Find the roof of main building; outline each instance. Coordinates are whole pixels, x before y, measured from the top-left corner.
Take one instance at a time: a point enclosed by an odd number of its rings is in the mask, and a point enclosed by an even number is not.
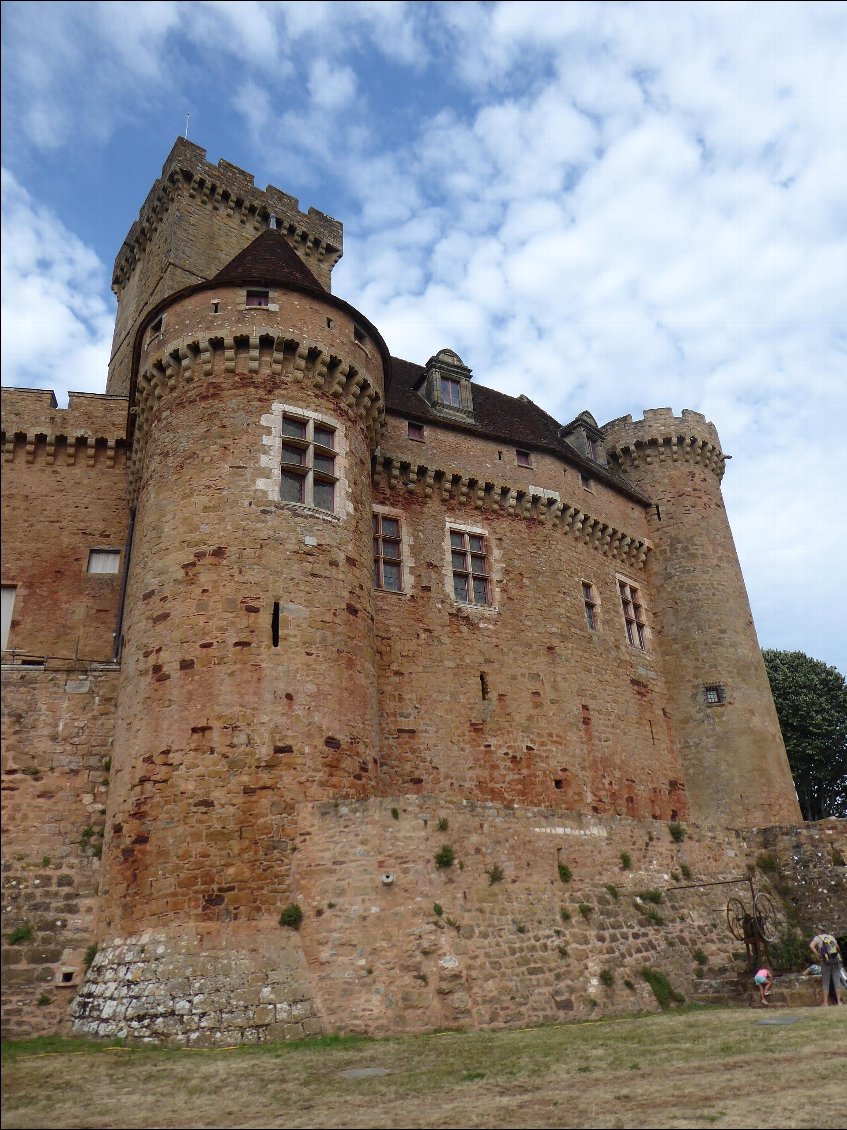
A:
[[[570,425],[563,425],[524,395],[512,397],[473,381],[473,419],[457,420],[434,409],[417,389],[425,375],[426,367],[392,356],[392,382],[386,394],[386,408],[390,412],[441,427],[453,428],[537,450],[546,450],[579,465],[597,477],[607,481],[642,503],[648,501],[633,485],[608,466],[589,459],[570,444],[563,435]]]

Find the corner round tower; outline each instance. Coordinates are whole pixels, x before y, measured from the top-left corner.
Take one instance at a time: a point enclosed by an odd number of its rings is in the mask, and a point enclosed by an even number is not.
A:
[[[801,822],[801,815],[720,489],[726,459],[715,427],[702,414],[685,409],[678,418],[668,409],[645,410],[643,421],[627,416],[612,421],[603,427],[609,461],[654,503],[648,517],[654,550],[650,558],[657,604],[653,611],[656,632],[664,663],[673,722],[685,774],[692,821],[743,827]]]
[[[281,909],[294,899],[291,878],[298,802],[365,795],[376,789],[378,727],[371,571],[371,457],[381,433],[389,354],[368,320],[324,290],[277,231],[266,231],[212,280],[170,296],[144,319],[136,343],[130,413],[135,427],[129,486],[135,517],[122,632],[124,640],[112,776],[103,859],[101,936],[110,937],[175,926],[266,921],[275,926]]]

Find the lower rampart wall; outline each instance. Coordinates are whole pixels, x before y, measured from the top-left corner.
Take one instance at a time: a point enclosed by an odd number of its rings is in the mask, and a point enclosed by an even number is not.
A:
[[[818,909],[845,904],[845,868],[832,863],[835,848],[847,855],[847,824],[833,821],[800,829],[732,830],[446,801],[409,795],[401,798],[301,804],[291,880],[303,918],[299,933],[269,920],[157,931],[133,938],[105,939],[72,1010],[77,1033],[202,1045],[290,1038],[317,1031],[359,1032],[374,1035],[448,1028],[498,1028],[658,1009],[642,970],[661,972],[679,996],[690,999],[700,979],[735,975],[745,968],[744,946],[727,930],[726,901],[731,895],[749,903],[748,873],[779,905],[786,880],[768,860],[789,850],[809,889],[819,882]],[[736,884],[698,887],[687,884],[734,879]]]
[[[55,1032],[66,1020],[68,1005],[82,981],[86,949],[95,941],[99,857],[109,773],[118,672],[116,667],[61,669],[7,665],[2,669],[3,911],[2,968],[2,1028],[4,1036],[23,1037]]]

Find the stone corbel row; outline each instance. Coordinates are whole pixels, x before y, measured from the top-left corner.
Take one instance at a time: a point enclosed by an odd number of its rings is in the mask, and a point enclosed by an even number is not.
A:
[[[281,381],[319,386],[363,419],[372,451],[378,446],[385,424],[384,402],[380,391],[372,385],[366,375],[353,365],[329,352],[321,343],[299,340],[279,334],[276,328],[258,327],[250,334],[224,330],[206,339],[185,339],[169,344],[167,353],[151,360],[138,379],[136,391],[136,427],[130,471],[130,498],[136,499],[150,419],[154,405],[180,382],[188,383],[211,376],[215,353],[223,355],[225,372],[234,373],[238,353],[246,349],[248,357],[248,371],[256,373],[265,367]]]
[[[670,435],[653,437],[646,441],[636,440],[633,445],[625,444],[613,450],[608,454],[623,466],[637,467],[642,464],[649,466],[654,462],[677,461],[681,460],[702,465],[713,473],[720,480],[724,474],[726,457],[712,441],[692,436]]]
[[[94,468],[98,447],[106,453],[105,465],[109,468],[114,467],[117,448],[126,446],[123,438],[111,438],[81,434],[71,437],[63,435],[48,435],[44,433],[26,433],[18,432],[3,439],[3,461],[7,463],[13,461],[17,450],[23,449],[25,453],[25,463],[32,464],[35,460],[36,450],[43,441],[46,466],[55,465],[58,447],[59,453],[64,452],[64,465],[70,466],[76,463],[78,455],[84,453],[86,465]]]
[[[523,490],[507,485],[499,485],[463,475],[459,472],[418,466],[386,456],[379,456],[374,467],[374,486],[418,492],[428,499],[434,495],[446,503],[452,501],[492,513],[500,513],[549,524],[609,557],[639,568],[643,567],[651,547],[647,540],[635,537],[564,502],[554,494]]]

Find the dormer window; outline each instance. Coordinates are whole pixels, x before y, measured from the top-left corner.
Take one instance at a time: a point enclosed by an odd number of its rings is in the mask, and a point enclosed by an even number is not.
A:
[[[164,316],[158,316],[150,325],[148,333],[148,340],[150,340],[162,333]]]
[[[353,326],[353,337],[355,342],[362,344],[366,341],[367,336],[365,332],[358,324],[354,323]]]
[[[270,303],[270,295],[268,290],[264,289],[248,289],[246,292],[246,307],[262,307],[267,308]]]
[[[562,428],[560,434],[570,445],[583,455],[602,466],[607,465],[603,433],[590,413],[585,410],[569,424]],[[583,486],[587,485],[583,480]]]
[[[416,390],[425,399],[432,409],[442,413],[448,418],[473,420],[474,416],[471,383],[471,371],[456,353],[448,349],[442,349],[428,361],[423,375],[415,386]]]

